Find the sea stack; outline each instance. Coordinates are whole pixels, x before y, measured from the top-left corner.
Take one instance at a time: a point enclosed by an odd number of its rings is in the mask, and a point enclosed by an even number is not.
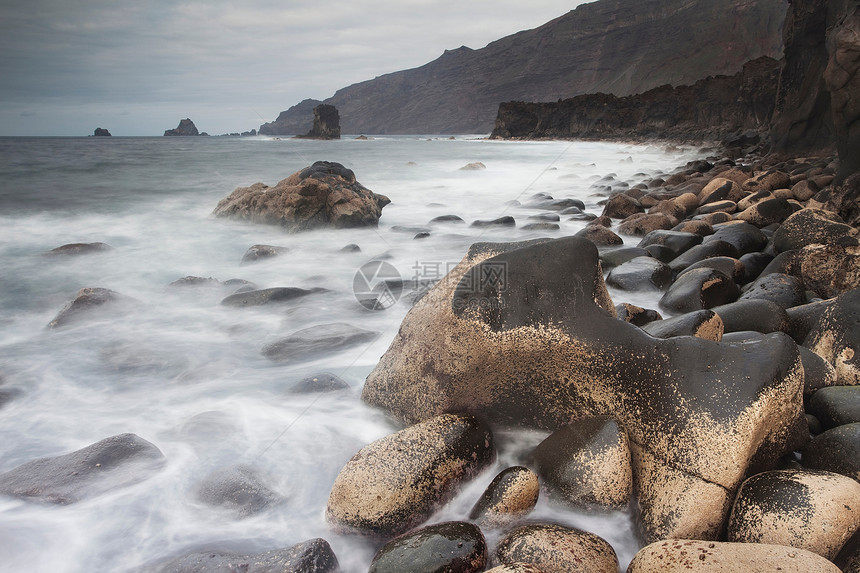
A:
[[[296,137],[306,139],[319,139],[323,140],[340,139],[341,133],[339,113],[335,106],[327,104],[320,104],[313,109],[314,120],[312,129],[306,134]]]
[[[112,135],[108,130],[100,127],[99,127],[94,130],[93,136],[108,136],[108,137]]]
[[[177,128],[169,130],[165,130],[164,136],[194,136],[205,135],[200,133],[191,119],[186,118],[181,120]]]

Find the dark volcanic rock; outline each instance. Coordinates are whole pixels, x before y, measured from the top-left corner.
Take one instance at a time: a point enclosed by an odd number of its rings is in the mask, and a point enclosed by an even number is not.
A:
[[[779,273],[771,273],[762,276],[749,286],[741,296],[740,300],[770,300],[785,309],[806,303],[803,281],[793,276]]]
[[[326,511],[327,521],[338,529],[372,535],[390,535],[404,532],[426,520],[434,510],[451,499],[463,484],[485,469],[496,458],[492,433],[485,424],[472,416],[446,414],[434,417],[378,440],[361,449],[340,471],[331,490]]]
[[[225,217],[266,224],[280,225],[290,231],[300,231],[323,227],[345,228],[358,227],[376,227],[384,206],[391,202],[387,197],[374,193],[357,182],[354,173],[339,163],[320,161],[290,176],[271,188],[260,182],[249,187],[238,188],[230,195],[220,201],[213,212],[216,217]]]
[[[239,464],[214,471],[205,477],[197,486],[197,496],[199,500],[209,505],[226,509],[239,518],[245,518],[264,511],[282,501],[281,497],[267,486],[255,469],[249,466]]]
[[[745,331],[754,331],[762,333],[779,332],[789,332],[789,321],[788,316],[784,308],[772,301],[760,299],[743,299],[729,304],[717,306],[710,309],[718,314],[723,322],[725,333]]]
[[[807,468],[829,471],[850,477],[860,482],[860,423],[852,423],[830,429],[813,438],[803,451],[802,463]]]
[[[665,264],[651,257],[637,257],[611,269],[606,278],[606,285],[623,290],[660,289],[664,289],[671,283],[672,277],[671,269]]]
[[[69,504],[145,480],[161,469],[165,462],[164,456],[156,446],[134,434],[122,434],[105,439],[74,452],[56,457],[44,458],[31,461],[0,475],[0,494],[58,504]]]
[[[484,571],[487,560],[487,548],[485,539],[479,528],[471,523],[461,522],[448,522],[428,526],[396,538],[388,542],[377,552],[367,573],[443,572],[458,573],[476,573]]]
[[[340,139],[341,134],[340,121],[338,110],[334,106],[325,104],[320,104],[313,109],[313,125],[310,131],[304,135],[297,135],[296,137],[307,139],[319,139],[323,140]]]
[[[370,343],[378,337],[379,333],[365,330],[341,323],[335,323],[315,326],[300,330],[287,337],[265,346],[262,351],[263,355],[271,360],[281,362],[294,362],[314,359],[323,354],[337,352],[364,343]]]
[[[739,293],[737,286],[731,278],[714,269],[701,268],[689,271],[680,276],[669,288],[659,301],[661,307],[676,312],[691,312],[703,309],[708,309],[735,301],[738,297]]]
[[[47,252],[46,255],[51,256],[74,256],[111,251],[113,249],[108,244],[101,242],[94,242],[92,243],[75,243],[63,245]]]
[[[320,538],[303,542],[288,548],[254,555],[245,555],[223,552],[216,550],[191,553],[143,570],[138,573],[336,573],[340,570],[338,561],[328,542]]]
[[[197,136],[202,135],[194,124],[191,119],[186,118],[181,120],[177,128],[164,131],[164,136]]]
[[[847,424],[860,423],[860,386],[830,386],[816,391],[809,401],[807,412],[816,416],[821,423],[824,429],[828,429]]]
[[[717,342],[722,339],[724,332],[724,326],[721,317],[711,310],[700,310],[679,315],[671,318],[650,322],[642,326],[642,329],[650,335],[659,338],[668,338],[678,336],[692,336]]]
[[[493,529],[503,528],[524,517],[533,510],[538,500],[540,492],[539,477],[531,470],[523,466],[508,467],[496,476],[473,507],[469,515],[469,519],[477,521],[482,527]]]
[[[96,136],[111,136],[112,134],[106,129],[99,127],[97,127],[94,131],[93,135]]]

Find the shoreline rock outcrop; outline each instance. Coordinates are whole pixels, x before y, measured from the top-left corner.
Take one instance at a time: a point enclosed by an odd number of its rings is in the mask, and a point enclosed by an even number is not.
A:
[[[199,132],[197,128],[191,119],[187,118],[181,120],[177,128],[166,130],[165,129],[164,136],[204,136],[208,134]]]
[[[297,135],[296,137],[302,139],[315,139],[324,140],[341,139],[340,117],[337,108],[331,105],[325,104],[320,104],[313,109],[314,118],[312,127],[310,131],[303,135]]]

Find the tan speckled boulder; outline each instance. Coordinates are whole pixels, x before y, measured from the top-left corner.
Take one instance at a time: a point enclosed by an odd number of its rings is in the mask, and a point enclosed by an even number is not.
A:
[[[843,246],[836,243],[826,245],[810,245],[800,250],[795,257],[800,270],[800,274],[805,286],[823,298],[830,298],[854,289],[860,289],[860,246]]]
[[[534,565],[525,563],[513,563],[511,564],[501,565],[493,568],[486,571],[486,573],[544,573],[541,569]]]
[[[627,569],[627,573],[730,573],[753,572],[807,573],[840,573],[839,569],[831,562],[812,552],[785,546],[753,543],[732,543],[684,540],[666,540],[656,542],[641,549],[636,555]]]
[[[539,498],[540,488],[538,476],[530,469],[520,466],[515,466],[504,470],[496,476],[475,505],[470,513],[469,518],[476,521],[483,527],[489,529],[502,529],[529,514],[534,508]]]
[[[410,310],[393,342],[365,383],[362,400],[383,409],[409,424],[447,412],[473,412],[494,423],[556,429],[581,416],[612,415],[628,433],[643,527],[649,539],[679,536],[694,538],[716,538],[729,511],[734,494],[754,456],[762,464],[797,446],[792,440],[802,415],[803,374],[796,343],[783,333],[770,334],[753,341],[718,343],[691,337],[654,339],[637,327],[614,318],[614,307],[605,288],[595,246],[587,240],[572,237],[515,244],[481,244],[473,246],[466,258]]]
[[[860,527],[860,483],[846,476],[829,472],[810,470],[779,470],[758,474],[746,480],[739,489],[728,524],[728,541],[785,545],[811,551],[829,559],[836,557],[843,545]]]
[[[609,543],[597,535],[576,529],[553,524],[529,524],[512,529],[499,541],[493,556],[493,563],[501,564],[528,563],[535,565],[544,573],[616,573],[618,569],[618,562],[615,552]]]
[[[838,385],[860,385],[860,289],[854,289],[839,297],[823,311],[817,323],[812,329],[804,342],[805,346],[835,367]]]
[[[485,469],[495,458],[493,438],[489,428],[472,416],[440,415],[380,439],[361,449],[344,467],[336,478],[327,505],[326,518],[335,529],[355,533],[386,536],[402,533],[423,522],[437,509],[452,498],[463,484]]]

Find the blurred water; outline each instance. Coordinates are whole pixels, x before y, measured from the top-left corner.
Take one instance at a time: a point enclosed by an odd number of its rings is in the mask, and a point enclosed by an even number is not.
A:
[[[435,280],[462,258],[471,243],[573,234],[585,224],[561,216],[561,231],[528,232],[520,229],[539,209],[523,207],[536,192],[584,200],[588,211],[598,213],[608,185],[630,185],[698,157],[698,152],[638,145],[583,142],[494,142],[466,136],[455,138],[384,137],[328,142],[264,138],[0,138],[0,390],[18,390],[17,397],[0,409],[0,473],[34,458],[63,454],[116,434],[132,431],[157,445],[169,460],[165,470],[143,483],[61,508],[0,497],[0,570],[69,572],[126,570],[203,544],[261,551],[288,546],[319,535],[330,541],[345,571],[365,571],[376,548],[366,541],[329,532],[323,515],[330,488],[340,468],[360,447],[397,429],[384,415],[361,404],[361,384],[392,340],[408,307],[409,292],[394,306],[378,313],[364,309],[353,296],[353,280],[361,265],[382,254],[404,279]],[[280,229],[213,219],[210,214],[217,202],[237,187],[261,181],[271,185],[317,160],[339,161],[354,171],[361,184],[392,199],[376,229],[319,231],[289,236]],[[255,466],[288,502],[256,517],[236,521],[195,500],[194,485],[211,471],[237,462]],[[259,353],[264,345],[306,327],[338,322],[379,333],[374,341],[309,361],[286,365],[270,362]],[[166,285],[187,275],[251,281],[259,287],[322,287],[328,291],[280,305],[236,309],[218,304],[232,289],[219,286],[179,288]],[[550,506],[542,499],[535,515],[594,531],[611,542],[625,566],[637,548],[628,514],[588,515]],[[499,431],[500,460],[432,520],[463,519],[484,488],[502,468],[519,463],[544,433]],[[45,327],[81,287],[107,287],[134,300],[116,312],[52,331]],[[324,370],[350,383],[347,391],[308,395],[289,394],[291,384]],[[64,244],[98,241],[112,245],[110,252],[77,257],[45,257],[44,252]],[[254,243],[286,246],[288,254],[251,265],[239,265],[243,254]],[[417,229],[439,215],[458,215],[468,223],[433,226],[429,239],[412,240]],[[470,221],[514,215],[518,228],[487,230],[468,227]],[[487,169],[464,171],[461,166],[481,161]],[[349,243],[359,244],[362,252],[340,252]]]

